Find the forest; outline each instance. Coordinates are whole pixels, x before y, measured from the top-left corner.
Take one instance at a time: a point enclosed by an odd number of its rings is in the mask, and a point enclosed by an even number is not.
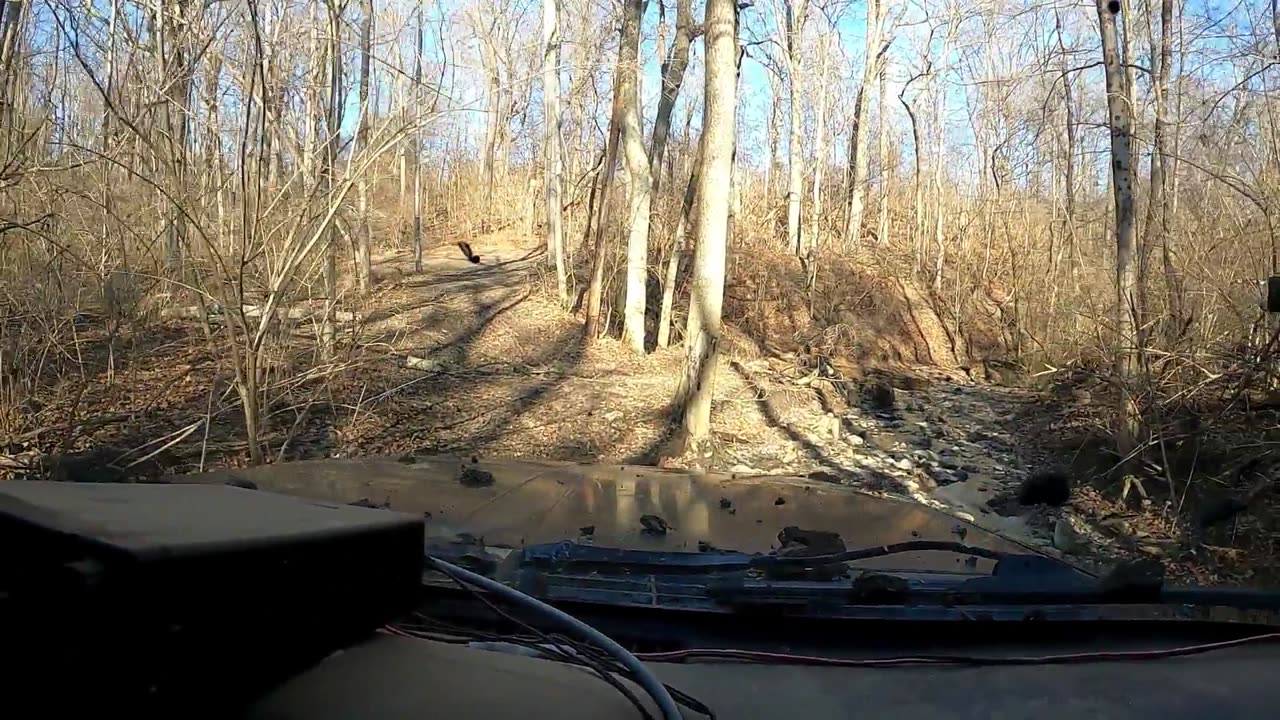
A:
[[[1276,3],[1197,0],[453,0],[4,0],[0,43],[0,476],[127,479],[318,457],[471,453],[809,475],[999,516],[1007,501],[969,499],[970,476],[997,475],[996,496],[1059,477],[1072,488],[1071,508],[1022,515],[1072,553],[1082,546],[1167,557],[1196,580],[1265,583],[1280,577],[1272,450],[1280,441],[1276,362],[1280,260],[1280,12]]]

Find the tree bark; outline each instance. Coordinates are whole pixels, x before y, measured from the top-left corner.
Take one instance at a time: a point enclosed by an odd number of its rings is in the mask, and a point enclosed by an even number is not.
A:
[[[649,158],[644,147],[643,130],[638,98],[640,26],[645,0],[625,0],[621,44],[617,70],[619,77],[618,90],[623,99],[622,142],[629,183],[628,194],[629,211],[623,341],[634,352],[643,353],[645,349],[645,327],[648,262],[648,240],[652,194]]]
[[[887,90],[887,69],[888,63],[886,57],[880,64],[878,75],[878,159],[880,170],[877,234],[877,242],[884,243],[888,241],[890,183],[894,173],[889,160],[889,136]]]
[[[1115,324],[1117,331],[1114,361],[1116,374],[1121,384],[1116,417],[1116,438],[1121,451],[1127,453],[1136,439],[1135,414],[1125,385],[1135,372],[1137,365],[1135,328],[1139,311],[1138,285],[1140,280],[1135,263],[1136,235],[1134,221],[1133,175],[1131,146],[1132,108],[1128,101],[1129,93],[1122,60],[1124,53],[1119,45],[1116,15],[1110,8],[1115,0],[1095,0],[1099,20],[1107,99],[1115,222],[1116,261],[1115,278]]]
[[[672,241],[672,250],[668,260],[663,283],[663,293],[657,331],[657,345],[662,348],[669,347],[676,284],[678,279],[679,267],[686,250],[687,243],[686,239],[688,223],[696,194],[701,160],[700,155],[693,164],[693,170],[686,185],[676,229]]]
[[[326,100],[326,117],[322,172],[324,196],[330,205],[338,200],[333,194],[343,105],[342,84],[343,60],[340,47],[340,35],[342,24],[342,7],[337,0],[326,0],[328,22],[325,46],[325,60],[328,66]],[[321,352],[326,357],[332,357],[335,351],[335,327],[332,319],[335,311],[338,296],[336,259],[338,242],[336,224],[332,224],[326,232],[327,236],[324,265],[325,313],[321,328]]]
[[[544,174],[546,209],[545,237],[549,262],[556,267],[558,297],[562,307],[568,304],[566,269],[564,253],[562,196],[563,178],[563,164],[561,154],[562,117],[560,107],[560,42],[557,0],[543,0],[543,89],[545,124],[544,150],[545,170]]]
[[[653,179],[653,191],[656,196],[660,188],[661,168],[665,154],[669,133],[671,116],[682,85],[688,62],[691,42],[702,30],[694,28],[690,0],[677,0],[674,38],[671,49],[662,67],[662,91],[657,110],[650,145],[650,174]]]
[[[885,0],[868,0],[864,39],[864,67],[862,80],[856,95],[849,144],[848,195],[845,232],[845,243],[853,244],[860,239],[865,207],[866,182],[868,171],[868,134],[867,112],[871,87],[878,73],[878,66],[886,49],[880,49]]]
[[[423,211],[422,163],[421,159],[423,130],[421,117],[415,117],[415,126],[412,137],[411,150],[411,160],[413,167],[413,212],[412,231],[415,273],[421,273],[423,269]],[[425,46],[424,22],[425,10],[423,0],[419,0],[417,11],[417,41],[415,50],[414,83],[410,96],[414,99],[413,107],[420,107],[422,96],[421,92]]]
[[[1068,265],[1073,274],[1078,265],[1078,251],[1075,236],[1077,138],[1077,125],[1075,115],[1075,100],[1073,92],[1071,76],[1067,67],[1067,54],[1063,34],[1060,12],[1055,9],[1055,30],[1057,35],[1060,57],[1060,69],[1062,76],[1064,110],[1065,158],[1063,235],[1067,245]]]
[[[360,46],[361,56],[358,94],[359,112],[358,126],[355,142],[354,152],[357,157],[367,150],[369,142],[369,127],[370,122],[369,101],[374,0],[361,0],[361,11]],[[358,187],[359,216],[356,223],[356,268],[358,285],[361,293],[367,293],[371,286],[371,232],[369,214],[370,173],[363,171]]]
[[[600,335],[600,320],[602,305],[603,281],[605,261],[605,228],[608,217],[609,193],[615,173],[623,112],[623,99],[619,85],[620,76],[615,75],[610,121],[606,141],[604,166],[600,177],[598,197],[598,209],[595,227],[591,276],[588,291],[587,314],[584,331],[584,343],[590,346]]]
[[[1173,264],[1168,231],[1169,213],[1167,172],[1170,166],[1169,135],[1166,112],[1169,93],[1169,72],[1172,61],[1172,0],[1161,0],[1159,47],[1153,34],[1151,38],[1152,78],[1151,90],[1155,116],[1152,137],[1152,153],[1150,167],[1150,193],[1145,224],[1145,245],[1149,248],[1159,247],[1167,286],[1168,312],[1165,337],[1171,343],[1176,341],[1183,319],[1181,280]]]
[[[737,33],[735,0],[707,0],[704,26],[706,30],[706,52],[704,129],[700,141],[701,170],[699,176],[697,232],[692,295],[688,322],[686,370],[678,398],[682,407],[686,447],[702,456],[710,438],[710,417],[716,369],[719,358],[727,234],[735,134]]]
[[[787,214],[788,247],[799,257],[806,257],[807,253],[803,243],[801,224],[801,200],[803,180],[803,153],[800,146],[802,142],[801,87],[803,29],[807,18],[808,0],[784,0],[785,20],[785,48],[788,77],[789,101],[788,114],[789,120]]]
[[[821,246],[819,234],[822,214],[822,187],[825,169],[827,164],[826,121],[828,106],[828,95],[832,52],[829,35],[823,34],[821,38],[818,107],[815,128],[815,156],[813,173],[811,199],[812,210],[810,218],[809,241],[812,245],[815,258]],[[810,270],[809,284],[812,288],[818,264],[814,261]]]

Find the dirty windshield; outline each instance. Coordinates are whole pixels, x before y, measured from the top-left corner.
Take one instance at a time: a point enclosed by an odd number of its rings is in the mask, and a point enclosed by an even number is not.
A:
[[[522,550],[566,560],[761,568],[761,559],[820,556],[867,568],[986,576],[1006,553],[1051,560],[1095,576],[1123,561],[1153,563],[1179,585],[1277,586],[1280,257],[1276,228],[1280,18],[1273,4],[767,0],[741,3],[709,30],[704,0],[593,3],[520,0],[261,0],[191,3],[37,0],[4,4],[0,39],[0,478],[75,482],[206,481],[419,514],[431,541],[482,568]]]

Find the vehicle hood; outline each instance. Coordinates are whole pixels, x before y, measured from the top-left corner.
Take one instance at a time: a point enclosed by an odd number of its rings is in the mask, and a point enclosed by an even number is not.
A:
[[[779,546],[779,532],[788,526],[837,533],[849,549],[916,540],[949,540],[1003,552],[1033,553],[1038,551],[937,510],[914,502],[862,492],[849,487],[792,476],[753,476],[690,472],[642,466],[587,464],[532,460],[496,460],[435,456],[397,459],[370,458],[313,460],[171,478],[176,482],[252,483],[257,489],[340,503],[360,503],[423,516],[428,546],[476,538],[486,547],[509,548],[568,540],[615,548],[683,552],[716,549],[766,553]],[[992,560],[966,565],[964,556],[927,550],[860,562],[862,567],[933,572],[989,572]],[[669,528],[665,534],[646,531],[640,518],[657,515]]]

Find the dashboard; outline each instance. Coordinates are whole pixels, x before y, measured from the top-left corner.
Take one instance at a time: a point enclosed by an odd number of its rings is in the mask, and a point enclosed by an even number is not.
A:
[[[1254,644],[1200,655],[1151,660],[1060,665],[868,668],[730,663],[646,663],[666,683],[704,702],[721,718],[803,718],[807,720],[890,717],[899,720],[935,718],[1155,718],[1257,718],[1273,716],[1280,703],[1280,685],[1274,681],[1280,666],[1280,644]],[[250,707],[245,717],[263,720],[353,718],[376,720],[442,717],[468,719],[551,717],[561,720],[640,717],[638,711],[620,693],[584,669],[546,660],[443,643],[380,634],[363,644],[338,653],[272,691]],[[700,717],[686,710],[687,719]]]

